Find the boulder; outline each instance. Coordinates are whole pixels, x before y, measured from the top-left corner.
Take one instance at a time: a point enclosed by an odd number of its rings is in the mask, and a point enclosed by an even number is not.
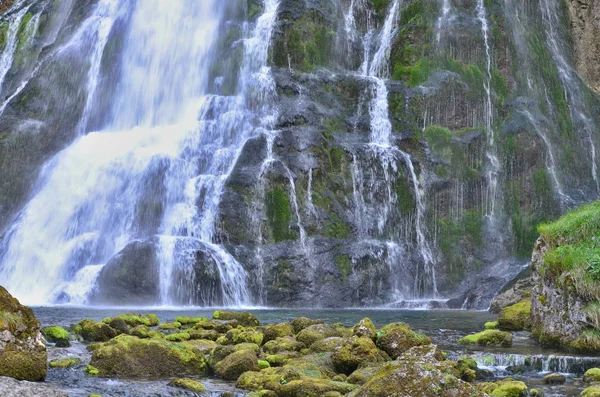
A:
[[[583,390],[580,396],[583,397],[600,397],[600,386],[591,386]]]
[[[376,340],[377,346],[388,354],[393,360],[412,347],[431,344],[431,339],[424,335],[413,331],[406,323],[391,323],[381,328],[376,334]]]
[[[259,321],[256,316],[250,313],[246,312],[234,312],[217,310],[213,314],[213,318],[216,320],[233,320],[237,321],[240,325],[248,327],[255,327],[259,325]]]
[[[170,342],[161,338],[151,338],[143,339],[126,335],[121,335],[105,343],[99,344],[93,349],[90,365],[98,370],[98,376],[161,376],[192,375],[204,375],[206,371],[206,360],[203,353],[196,347],[188,343]]]
[[[299,317],[294,319],[291,323],[291,325],[295,334],[312,325],[320,324],[324,323],[322,322],[324,321],[319,319],[315,320],[304,317]]]
[[[510,306],[503,308],[500,313],[498,319],[498,326],[501,330],[514,331],[528,330],[531,329],[531,319],[530,315],[531,309],[531,299],[525,299],[525,300]]]
[[[117,336],[117,331],[104,322],[98,322],[94,320],[89,319],[85,319],[80,321],[77,325],[73,326],[71,330],[75,334],[79,334],[84,340],[92,342],[105,342]]]
[[[257,354],[249,350],[239,350],[241,351],[234,352],[228,355],[217,363],[214,367],[216,374],[227,380],[237,380],[240,375],[247,371],[259,371]]]
[[[282,352],[299,351],[305,347],[305,344],[298,341],[292,337],[283,337],[267,342],[263,347],[264,351],[270,354],[276,354]]]
[[[583,380],[585,383],[589,383],[600,382],[600,368],[590,368],[584,373]]]
[[[397,360],[386,363],[364,384],[347,395],[347,397],[378,397],[401,396],[418,396],[422,397],[445,396],[450,397],[459,396],[482,397],[487,395],[470,384],[459,379],[455,375],[455,370],[451,362],[441,362],[435,357],[439,354],[436,345],[425,345],[411,348],[403,354]]]
[[[283,323],[267,325],[263,327],[262,332],[264,336],[262,341],[265,343],[280,337],[289,336],[294,336],[294,329],[290,323],[285,322]]]
[[[511,378],[506,378],[496,382],[489,382],[479,383],[477,386],[478,389],[492,396],[499,397],[527,397],[528,393],[526,384],[521,381],[517,381]]]
[[[309,347],[317,341],[330,337],[339,337],[343,336],[337,329],[332,326],[327,325],[323,324],[314,324],[316,325],[311,325],[306,328],[302,330],[297,334],[296,339],[307,347]]]
[[[533,285],[533,280],[531,276],[531,270],[526,268],[525,274],[517,276],[517,280],[501,290],[499,294],[492,300],[490,307],[490,312],[497,314],[504,308],[515,304],[527,299],[531,299],[531,292]]]
[[[7,397],[68,397],[68,394],[64,392],[55,390],[48,386],[41,383],[35,383],[22,381],[18,381],[10,377],[0,376],[0,396]]]
[[[464,337],[459,340],[460,343],[469,344],[476,344],[482,346],[495,346],[508,347],[512,346],[512,335],[507,332],[496,330],[486,330],[475,334],[469,335]]]
[[[191,391],[197,393],[202,393],[206,391],[205,387],[199,381],[191,379],[185,378],[178,378],[180,379],[175,379],[168,383],[169,386],[180,388]]]
[[[544,376],[543,380],[545,384],[552,385],[563,384],[567,381],[565,375],[558,373],[553,373],[545,376]]]
[[[358,367],[367,366],[381,362],[389,361],[389,357],[382,351],[378,349],[374,342],[368,337],[364,336],[360,337],[354,336],[352,338],[346,339],[339,349],[333,352],[332,359],[334,365],[337,371],[349,375],[353,373]]]
[[[352,329],[353,335],[361,337],[361,336],[365,336],[369,338],[375,338],[376,334],[376,328],[371,319],[367,318],[364,318],[355,325]]]
[[[6,289],[0,286],[0,376],[6,376],[20,380],[39,381],[44,379],[46,375],[46,365],[47,357],[46,346],[40,330],[40,324],[31,309],[20,304],[17,299],[11,296]]]
[[[352,384],[324,379],[315,379],[309,378],[290,381],[279,385],[276,390],[277,395],[283,397],[308,397],[341,395],[345,395],[356,388],[357,386]],[[337,394],[329,394],[327,393],[337,392]]]
[[[54,343],[56,347],[70,347],[69,337],[69,333],[63,328],[59,326],[51,326],[49,327],[44,327],[41,332],[48,342]]]

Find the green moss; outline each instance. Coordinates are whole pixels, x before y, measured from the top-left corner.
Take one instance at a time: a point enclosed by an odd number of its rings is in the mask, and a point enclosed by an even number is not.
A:
[[[182,324],[179,322],[176,321],[172,322],[161,323],[158,328],[165,330],[173,330],[181,328]]]
[[[510,333],[496,330],[487,330],[471,335],[465,336],[458,341],[464,344],[476,344],[482,346],[497,346],[508,347],[512,345],[512,337]]]
[[[503,308],[499,315],[498,322],[499,328],[503,330],[516,331],[526,330],[531,328],[531,320],[530,316],[531,308],[531,301],[527,299],[516,304]]]
[[[413,330],[406,323],[392,323],[383,327],[375,333],[376,343],[378,347],[389,355],[393,359],[395,359],[412,347],[432,344],[431,343],[431,339],[425,335],[418,333]]]
[[[589,328],[584,329],[581,335],[574,341],[570,345],[570,347],[578,351],[583,352],[600,352],[600,331],[591,327],[587,327]]]
[[[492,322],[487,322],[484,324],[484,328],[487,329],[497,329],[498,327],[498,321],[490,321]]]
[[[223,320],[228,321],[233,320],[237,321],[240,325],[250,327],[255,327],[260,324],[258,318],[252,314],[247,312],[234,312],[228,311],[218,310],[213,313],[213,318],[217,320]]]
[[[168,341],[177,342],[181,342],[186,341],[190,339],[190,334],[186,332],[180,332],[182,333],[177,333],[168,335],[164,338]]]
[[[177,316],[175,320],[175,322],[177,322],[181,324],[182,325],[195,325],[199,323],[204,324],[209,321],[206,317],[195,317]]]
[[[8,23],[0,23],[0,52],[1,52],[5,49],[9,25]]]
[[[351,265],[351,261],[348,255],[342,254],[344,255],[339,255],[336,257],[335,264],[336,267],[340,272],[342,276],[342,280],[345,284],[346,283],[351,272],[352,267]]]
[[[491,83],[493,91],[495,92],[498,98],[499,103],[502,104],[504,103],[508,95],[509,91],[504,76],[500,70],[494,69],[492,72],[492,78]]]
[[[527,397],[527,387],[525,383],[520,381],[515,380],[510,378],[505,379],[494,383],[483,383],[478,385],[479,389],[495,397]]]
[[[290,228],[291,217],[290,202],[288,195],[282,188],[275,188],[266,193],[266,209],[267,217],[272,235],[272,239],[277,242],[293,239],[295,236],[291,233]]]
[[[89,375],[92,376],[97,376],[101,373],[100,372],[98,369],[91,365],[87,365],[84,371],[85,372]]]
[[[114,321],[116,319],[124,321],[127,325],[132,326],[142,325],[151,326],[155,326],[159,325],[159,320],[157,316],[153,314],[146,314],[142,315],[134,314],[122,314],[113,318]]]
[[[49,326],[51,327],[46,327],[42,329],[42,333],[47,340],[52,343],[55,343],[57,347],[70,347],[69,338],[69,334],[66,330],[59,326]]]
[[[80,361],[80,359],[76,358],[65,358],[63,359],[59,359],[53,360],[49,362],[49,366],[53,368],[68,368],[77,365]]]
[[[350,226],[346,223],[335,213],[330,213],[328,218],[326,222],[326,226],[323,236],[330,238],[342,239],[347,238],[351,235],[352,230]]]
[[[28,25],[34,15],[30,12],[27,12],[22,19],[17,31],[17,51],[21,50],[26,42],[29,38],[27,30]]]
[[[388,357],[380,351],[374,343],[371,338],[365,337],[357,337],[355,336],[343,342],[340,348],[334,351],[332,355],[332,361],[337,371],[349,375],[361,366],[366,366],[375,363],[389,361]]]
[[[169,386],[180,388],[188,390],[199,393],[202,393],[206,391],[205,387],[198,381],[196,380],[184,378],[176,379],[168,383]]]
[[[230,354],[217,363],[214,367],[216,374],[228,380],[237,380],[241,374],[247,371],[259,371],[257,355],[253,352],[248,350],[241,350]]]
[[[375,10],[378,14],[382,14],[384,12],[389,8],[390,0],[372,0],[373,6]]]
[[[589,241],[594,237],[600,235],[600,201],[585,205],[577,209],[570,211],[557,221],[540,225],[538,229],[544,240],[550,248],[554,248],[559,245],[572,244],[576,244]]]
[[[261,370],[262,369],[270,368],[271,365],[270,365],[269,361],[265,360],[258,360],[258,366]]]
[[[600,382],[600,368],[589,368],[585,373],[583,377],[583,381],[587,383]]]
[[[600,397],[600,386],[592,386],[587,388],[582,391],[580,396],[583,397]]]

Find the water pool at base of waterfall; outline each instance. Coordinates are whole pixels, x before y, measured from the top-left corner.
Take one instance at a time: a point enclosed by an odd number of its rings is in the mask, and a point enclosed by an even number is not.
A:
[[[600,357],[578,356],[568,352],[543,348],[537,344],[529,332],[513,332],[513,346],[509,348],[497,348],[466,347],[459,344],[458,340],[467,334],[482,330],[485,322],[495,320],[496,316],[487,312],[479,311],[435,310],[393,310],[382,308],[348,309],[303,309],[243,308],[256,315],[262,324],[285,322],[301,316],[313,319],[322,319],[327,323],[342,323],[346,326],[352,326],[365,317],[371,318],[377,327],[394,322],[406,322],[414,329],[426,334],[454,360],[466,355],[475,359],[479,367],[487,370],[498,379],[508,377],[524,381],[529,387],[544,391],[545,396],[578,396],[585,387],[581,379],[583,372],[590,367],[600,367]],[[190,396],[195,394],[168,386],[169,379],[127,379],[97,378],[86,375],[83,371],[91,356],[86,343],[74,342],[70,348],[57,348],[49,345],[49,360],[68,356],[80,358],[82,362],[77,366],[66,370],[49,368],[46,383],[75,397],[88,396],[94,393],[106,396]],[[161,322],[172,321],[178,316],[211,317],[215,308],[94,308],[59,306],[33,307],[35,314],[44,326],[59,325],[66,327],[85,318],[98,320],[124,313],[155,313]],[[225,392],[231,392],[236,396],[245,396],[248,392],[235,388],[235,383],[209,377],[201,379],[210,395],[216,397]],[[562,372],[568,377],[565,385],[544,385],[543,376],[551,372]]]

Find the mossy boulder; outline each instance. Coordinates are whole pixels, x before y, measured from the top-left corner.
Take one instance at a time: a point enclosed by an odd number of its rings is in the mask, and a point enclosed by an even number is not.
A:
[[[592,386],[587,388],[582,391],[580,396],[583,397],[600,397],[600,386]]]
[[[255,327],[259,325],[259,321],[256,316],[252,315],[251,313],[245,312],[234,312],[217,310],[213,314],[213,318],[216,320],[233,320],[237,321],[240,325],[248,327]]]
[[[361,366],[367,366],[376,363],[388,361],[389,358],[383,351],[379,350],[370,337],[364,336],[360,337],[354,336],[345,340],[341,347],[332,354],[332,361],[337,371],[349,375]]]
[[[304,329],[312,325],[321,324],[323,324],[323,320],[319,319],[315,320],[304,317],[300,317],[296,318],[290,323],[292,327],[295,334],[297,334]]]
[[[181,333],[176,333],[168,335],[164,338],[168,341],[175,342],[181,342],[190,340],[190,334],[186,332],[179,332]]]
[[[72,332],[80,335],[85,340],[91,342],[104,342],[109,340],[117,336],[117,331],[104,322],[98,322],[94,320],[84,319],[72,328]]]
[[[273,367],[264,369],[259,372],[253,371],[244,372],[238,379],[236,385],[239,388],[246,390],[253,390],[258,391],[267,389],[273,391],[281,384],[289,382],[301,378],[301,374],[296,371],[295,369],[287,367],[278,367],[276,368]]]
[[[113,317],[111,321],[114,320],[122,320],[128,325],[132,327],[139,325],[154,326],[158,326],[160,322],[157,316],[153,314],[120,314],[119,316]]]
[[[199,324],[211,324],[212,326],[212,321],[208,319],[205,317],[195,317],[181,316],[177,316],[174,322],[179,323],[184,326],[195,326]]]
[[[352,373],[352,374],[347,377],[346,381],[350,383],[355,384],[361,385],[365,383],[375,375],[375,373],[386,363],[379,363],[368,366],[359,368]]]
[[[46,347],[40,329],[40,324],[31,309],[20,304],[18,300],[10,295],[7,290],[0,286],[0,376],[6,376],[20,380],[39,381],[45,379],[47,368],[47,356]]]
[[[294,329],[290,323],[285,322],[283,323],[267,325],[263,327],[262,332],[264,336],[263,339],[263,343],[270,342],[268,341],[274,340],[280,337],[289,336],[294,336]]]
[[[175,321],[173,322],[168,322],[162,323],[159,325],[159,329],[166,330],[174,330],[179,329],[182,327],[182,323]]]
[[[79,358],[64,358],[62,359],[58,359],[50,361],[49,366],[53,368],[69,368],[76,365],[81,362]]]
[[[97,345],[93,350],[90,365],[98,369],[99,375],[106,376],[173,376],[185,374],[196,375],[204,375],[206,371],[206,360],[203,353],[192,344],[168,341],[160,338],[141,339],[136,337],[125,335],[121,335],[107,342]]]
[[[589,383],[600,382],[600,368],[590,368],[584,373],[583,380],[585,383]]]
[[[237,333],[233,337],[233,344],[248,343],[252,343],[260,346],[262,344],[264,335],[262,333],[252,330],[247,330]]]
[[[258,365],[259,369],[263,369],[270,368],[271,365],[270,364],[267,360],[258,360]]]
[[[303,343],[306,347],[310,347],[314,343],[320,340],[330,337],[339,337],[343,336],[337,329],[332,326],[327,325],[323,324],[315,324],[307,327],[299,332],[296,337],[297,341]]]
[[[274,340],[268,342],[264,344],[262,348],[266,353],[271,354],[276,354],[282,352],[299,351],[305,347],[305,344],[298,341],[292,337],[281,337]]]
[[[309,351],[316,353],[330,352],[334,352],[340,349],[345,343],[345,339],[341,337],[330,337],[318,341],[312,344]]]
[[[377,346],[388,354],[393,360],[409,349],[415,346],[427,345],[431,344],[431,339],[425,335],[415,332],[406,323],[392,323],[381,328],[376,334]]]
[[[324,379],[300,379],[287,382],[279,385],[276,390],[277,395],[283,397],[319,397],[324,396],[328,393],[335,392],[344,395],[354,390],[357,386],[352,384]]]
[[[478,384],[477,387],[480,390],[495,397],[527,397],[528,393],[526,384],[521,381],[517,381],[511,378],[507,378],[496,382],[487,382]]]
[[[209,353],[219,345],[215,342],[210,340],[198,339],[192,339],[187,343],[195,347],[200,350],[203,354],[211,354]]]
[[[498,326],[501,330],[518,331],[531,329],[531,318],[530,314],[531,310],[531,299],[526,299],[516,304],[503,308],[500,313],[498,319]]]
[[[69,337],[69,333],[63,328],[59,326],[50,326],[42,328],[42,333],[48,342],[53,343],[58,347],[70,347]]]
[[[289,358],[283,355],[269,355],[265,357],[265,361],[269,363],[271,367],[280,367],[285,365],[289,360]]]
[[[180,388],[194,392],[198,393],[202,393],[206,391],[204,385],[198,381],[193,379],[183,378],[175,379],[169,382],[168,385],[169,386]]]
[[[457,361],[456,367],[460,374],[460,378],[464,381],[469,382],[474,382],[477,378],[477,372],[478,368],[477,364],[475,360],[471,358],[462,358]]]
[[[249,350],[239,350],[241,351],[234,352],[228,355],[223,359],[216,363],[215,368],[215,373],[221,377],[228,380],[237,380],[241,374],[247,371],[259,371],[258,363],[258,359],[255,353]]]
[[[498,321],[489,321],[491,322],[486,322],[484,325],[484,329],[498,329]]]
[[[465,336],[458,341],[464,344],[476,344],[482,346],[495,346],[508,347],[512,346],[512,335],[507,332],[496,330],[487,330],[471,335]]]
[[[361,386],[348,394],[347,397],[384,397],[400,395],[405,396],[458,396],[481,397],[487,395],[470,384],[459,379],[455,375],[455,369],[451,363],[438,361],[437,357],[439,353],[435,345],[424,345],[411,348],[403,354],[397,360],[386,363],[375,373],[373,377]]]
[[[352,332],[354,336],[358,336],[360,337],[365,336],[371,338],[375,338],[376,334],[376,327],[370,318],[365,318],[360,321],[352,328]]]
[[[545,395],[543,391],[533,388],[529,390],[529,397],[544,397]]]
[[[563,384],[567,381],[565,375],[558,373],[552,373],[545,376],[544,376],[543,380],[545,384],[552,385]]]
[[[144,325],[139,325],[135,327],[134,327],[129,330],[128,334],[134,336],[141,338],[146,338],[151,337],[151,332],[158,332],[156,331],[151,331],[150,328]]]

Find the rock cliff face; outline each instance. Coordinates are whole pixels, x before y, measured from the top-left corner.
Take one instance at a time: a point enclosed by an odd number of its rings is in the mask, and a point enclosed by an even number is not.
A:
[[[597,92],[600,92],[600,3],[596,0],[568,0],[568,9],[575,54],[575,63],[578,71],[583,78],[590,87]]]
[[[47,368],[46,364],[47,356],[45,343],[40,330],[40,323],[35,317],[31,309],[22,305],[0,285],[0,375],[14,378],[20,380],[39,381],[45,378]]]
[[[557,346],[580,351],[600,351],[600,291],[597,286],[600,274],[598,247],[596,242],[597,236],[600,203],[595,203],[568,214],[555,223],[541,225],[540,230],[542,234],[535,246],[532,257],[533,286],[531,300],[531,309],[532,331],[543,345]]]
[[[454,307],[486,309],[495,293],[527,263],[539,223],[554,218],[575,205],[598,198],[599,99],[575,73],[576,63],[589,82],[596,78],[588,44],[570,46],[568,13],[577,43],[593,42],[594,4],[570,3],[568,11],[559,0],[279,0],[236,0],[219,7],[218,37],[208,53],[202,87],[212,103],[200,112],[201,136],[186,140],[186,149],[175,155],[158,151],[149,160],[146,149],[135,147],[109,164],[87,164],[77,183],[59,162],[74,158],[78,166],[88,158],[89,137],[105,138],[113,127],[127,137],[140,126],[128,116],[118,117],[129,100],[138,116],[166,97],[161,89],[153,100],[130,101],[127,71],[160,52],[127,58],[127,52],[139,50],[130,39],[138,9],[127,2],[26,0],[10,7],[0,18],[0,44],[8,72],[0,87],[0,225],[3,231],[0,279],[27,291],[25,268],[36,270],[39,256],[63,290],[49,289],[38,298],[49,302],[86,301],[72,283],[95,286],[94,302],[213,305],[222,303],[285,306],[348,306],[396,304],[415,298],[450,298]],[[30,236],[41,236],[58,217],[56,245],[47,243],[54,235],[41,238],[56,255],[32,254]],[[150,114],[150,120],[165,118],[170,132],[179,101]],[[191,43],[173,35],[167,44],[186,54]],[[54,196],[58,207],[69,201],[74,208],[44,209]],[[30,197],[46,221],[25,206]],[[155,84],[178,82],[174,72]],[[250,56],[262,51],[266,54],[260,62]],[[239,157],[216,158],[228,151]],[[120,5],[115,9],[103,9],[108,3]],[[247,72],[259,64],[260,74]],[[85,195],[76,192],[85,181]],[[171,243],[168,259],[164,241]],[[89,175],[101,176],[93,184]]]

